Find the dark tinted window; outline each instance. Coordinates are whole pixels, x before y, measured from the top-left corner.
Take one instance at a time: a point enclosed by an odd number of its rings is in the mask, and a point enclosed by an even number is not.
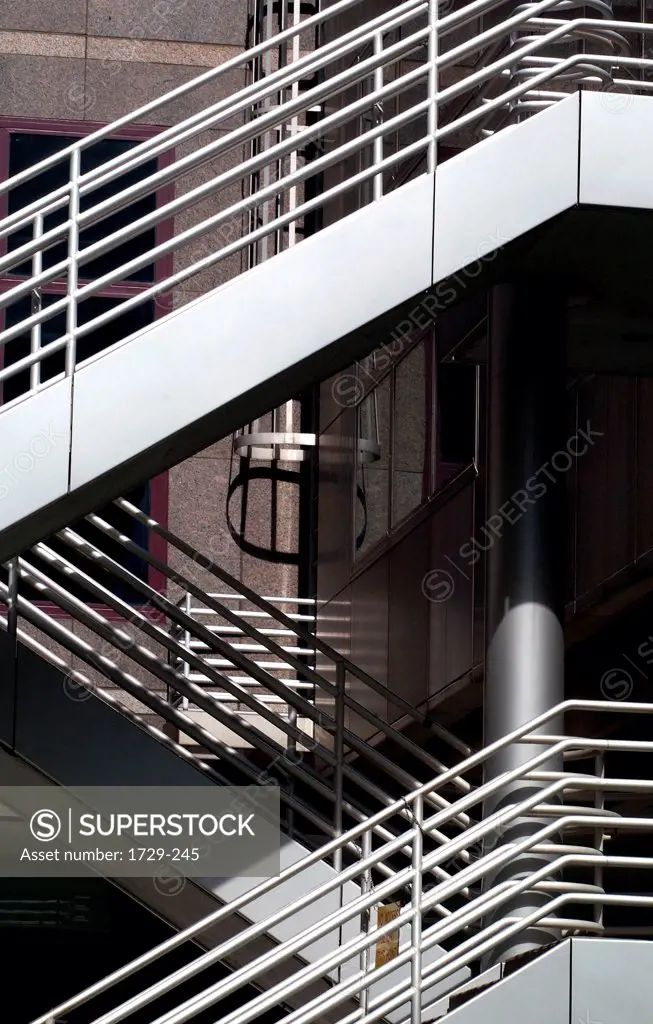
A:
[[[75,138],[69,136],[14,132],[9,135],[9,177],[13,176],[58,152],[75,142]],[[10,191],[8,209],[11,214],[67,183],[69,179],[69,160],[65,160]],[[154,247],[156,231],[152,228],[82,267],[79,274],[81,279],[95,279]],[[154,210],[156,206],[156,194],[131,202],[124,208],[85,229],[80,235],[80,247],[85,248]],[[156,161],[150,161],[130,172],[119,176],[114,181],[82,198],[81,205],[82,212],[151,175],[157,168]],[[82,152],[81,169],[83,174],[136,146],[137,142],[129,140],[103,140]],[[43,255],[43,268],[47,269],[66,258],[68,248],[63,243],[54,245]],[[9,250],[15,249],[31,240],[32,231],[27,227],[12,234],[8,240]],[[143,282],[153,282],[155,268],[150,264],[134,273],[125,280]],[[67,206],[45,218],[44,231],[50,230],[67,219]],[[16,275],[31,276],[31,264],[27,262],[11,272]]]
[[[154,318],[154,302],[148,302],[137,306],[78,340],[76,356],[76,364],[100,352],[152,322]],[[112,298],[92,298],[78,306],[78,323],[82,325],[100,316],[125,300]],[[2,399],[6,403],[25,393],[30,388],[30,372],[28,368],[7,379],[2,386]],[[31,337],[29,332],[7,343],[4,352],[4,367],[14,364],[29,355],[31,348]],[[41,325],[41,348],[64,336],[66,329],[66,314],[65,309]],[[63,349],[41,361],[41,382],[45,382],[63,373],[65,365],[65,351]],[[5,321],[7,329],[20,323],[30,315],[31,299],[25,297],[7,308]],[[43,307],[47,307],[61,300],[61,295],[44,294],[42,298]]]

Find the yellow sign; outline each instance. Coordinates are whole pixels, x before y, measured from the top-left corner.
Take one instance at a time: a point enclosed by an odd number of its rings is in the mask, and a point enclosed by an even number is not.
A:
[[[375,967],[379,967],[387,963],[398,956],[399,948],[399,928],[395,931],[392,931],[380,938],[376,944]],[[387,905],[379,907],[377,913],[377,927],[380,928],[399,917],[400,911],[400,903],[392,903]]]

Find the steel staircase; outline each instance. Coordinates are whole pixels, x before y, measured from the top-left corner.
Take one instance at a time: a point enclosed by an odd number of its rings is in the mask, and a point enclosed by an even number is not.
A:
[[[3,754],[4,771],[35,780],[35,770],[73,789],[81,774],[99,784],[229,784],[277,784],[281,787],[283,829],[282,864],[288,868],[355,823],[363,823],[379,809],[393,805],[393,797],[446,770],[440,754],[455,758],[468,752],[467,746],[343,657],[306,627],[307,614],[281,612],[125,499],[116,500],[120,509],[166,540],[170,554],[185,556],[187,568],[180,571],[155,557],[147,535],[141,546],[94,513],[87,517],[85,536],[70,527],[13,561],[0,593],[9,611],[1,623],[18,644],[63,669],[63,661],[37,639],[45,636],[73,654],[78,665],[39,682],[40,670],[33,663],[15,669],[15,708],[5,710],[3,740],[19,766],[14,769]],[[181,912],[178,928],[206,915],[214,902],[231,906],[253,886],[251,878],[195,881],[189,888],[190,901],[162,901],[167,914]],[[312,869],[280,892],[285,903],[293,903],[311,887],[337,878],[343,867],[364,857],[364,849],[347,843],[330,858],[316,857]],[[412,722],[430,736],[439,754],[429,753],[373,711],[367,693],[396,706],[395,716]],[[161,572],[170,592],[181,589],[182,596],[169,599],[115,559],[118,546]],[[121,881],[128,891],[161,913],[161,902],[142,878]],[[405,827],[404,811],[373,830],[378,841],[388,841]],[[468,781],[454,777],[451,786],[433,798],[433,808],[449,807],[449,797],[471,789]],[[269,905],[253,901],[242,913],[256,926],[269,914]],[[331,889],[310,913],[317,923],[335,908]],[[43,608],[44,601],[74,619],[74,630]],[[344,900],[356,899],[361,888],[356,883],[341,888]],[[76,756],[70,754],[80,733],[89,745]],[[451,822],[454,832],[470,825],[465,813]],[[451,878],[449,867],[437,865],[433,879]],[[357,718],[368,731],[369,743],[351,726]],[[140,598],[139,607],[126,603],[126,586]],[[277,935],[273,922],[267,941],[286,937],[282,924]],[[192,578],[198,573],[213,583],[205,590]],[[10,678],[12,650],[10,643],[4,670]],[[405,860],[406,852],[401,845],[396,852],[397,866]],[[389,863],[378,870],[391,878],[395,864]],[[437,831],[435,842],[445,842],[448,833]],[[212,929],[212,945],[220,938],[220,930]],[[260,630],[254,623],[273,623]],[[318,653],[320,672],[313,666]]]
[[[0,380],[10,397],[0,411],[10,473],[0,505],[0,557],[7,559],[45,534],[119,495],[373,350],[381,333],[397,326],[407,302],[477,258],[461,237],[452,249],[445,217],[433,243],[434,180],[438,144],[472,147],[453,161],[480,154],[479,172],[497,150],[485,148],[507,134],[498,129],[545,107],[546,116],[569,101],[567,89],[631,86],[615,75],[629,66],[627,33],[647,34],[650,26],[579,18],[572,24],[554,17],[560,6],[552,0],[522,6],[510,19],[491,25],[500,0],[477,0],[441,17],[428,0],[407,0],[369,19],[359,0],[341,0],[325,10],[300,19],[269,39],[2,183],[0,191],[12,210],[0,225],[0,237],[8,250],[0,259],[0,271],[18,280],[0,299],[13,318],[1,337],[6,356]],[[198,106],[189,117],[98,165],[93,149],[132,124],[153,123],[166,106],[181,98]],[[206,286],[208,271],[229,258],[258,247],[268,255],[219,288]],[[20,188],[48,171],[63,175],[64,183],[26,205],[14,207]],[[106,309],[93,304],[101,290],[130,285],[142,274],[154,281]],[[211,98],[260,59],[268,73],[213,103]],[[233,341],[242,334],[243,310],[250,311],[248,356]],[[478,225],[484,256],[515,235],[488,238]],[[320,212],[322,229],[305,239],[306,218]],[[116,387],[120,387],[124,416],[111,417]],[[154,303],[158,317],[139,330],[131,316],[150,317]],[[205,182],[190,186],[194,171],[211,166]],[[38,300],[29,316],[16,311],[30,295]],[[589,29],[595,52],[589,58],[583,34]],[[297,59],[279,64],[279,53],[290,50]],[[204,132],[218,129],[220,136],[206,145]],[[289,282],[293,282],[293,303],[286,301]],[[245,198],[232,201],[242,183]],[[481,15],[491,27],[478,31]],[[29,470],[30,487],[20,485]]]
[[[642,802],[653,794],[652,779],[622,777],[610,770],[611,759],[636,754],[649,765],[653,744],[614,736],[608,740],[573,734],[547,735],[542,729],[556,716],[582,711],[587,715],[616,713],[621,723],[626,716],[652,714],[653,705],[570,700],[484,750],[478,752],[304,859],[182,934],[40,1018],[32,1024],[58,1024],[67,1013],[114,989],[125,978],[161,957],[174,946],[304,872],[323,854],[328,856],[353,843],[367,851],[362,858],[343,868],[339,875],[273,916],[293,923],[284,942],[162,1016],[150,1016],[154,1024],[182,1024],[210,1006],[219,1015],[220,1001],[330,932],[357,917],[368,920],[368,910],[398,898],[402,907],[398,918],[380,927],[369,925],[310,965],[298,966],[291,975],[222,1018],[230,1024],[245,1024],[302,992],[297,1008],[283,1019],[296,1024],[325,1020],[422,1020],[434,986],[455,978],[461,967],[482,967],[485,957],[537,921],[560,938],[569,934],[610,935],[615,927],[607,916],[620,907],[647,909],[653,905],[653,889],[647,879],[653,860],[644,850],[623,854],[619,848],[623,837],[650,835],[653,819],[642,811]],[[156,1000],[239,946],[243,951],[273,918],[202,955],[189,965],[92,1020],[97,1024],[109,1024],[128,1019],[146,1005],[156,1015]],[[433,814],[425,805],[438,790],[487,761],[499,748],[515,741],[533,744],[534,754],[527,764],[471,791]],[[434,833],[456,817],[475,808],[508,782],[520,780],[545,783],[526,798],[508,805],[441,845],[430,846]],[[305,928],[303,915],[313,901],[356,878],[361,879],[360,896],[318,923]],[[480,847],[486,850],[451,879],[434,880],[432,872],[459,851]],[[494,882],[501,865],[528,851],[539,856],[540,865],[517,879]],[[372,834],[403,808],[411,808],[404,833],[378,846]],[[398,956],[375,967],[373,951],[381,937],[402,927]],[[545,895],[541,905],[524,918],[510,916],[511,899],[524,890]],[[526,815],[542,822],[537,831],[520,840],[495,841]],[[426,1019],[435,1019],[460,1002],[456,994],[471,987],[459,982],[430,1008]],[[404,844],[411,852],[410,864],[387,875],[378,872]],[[451,895],[467,888],[474,893],[453,912],[441,913]],[[308,988],[320,974],[333,980],[326,991],[311,997]],[[621,814],[612,806],[637,797],[641,813]],[[564,755],[565,770],[550,773],[545,767],[556,755]],[[435,943],[446,943],[448,951],[434,962],[428,960]],[[492,984],[501,974],[491,970],[477,978],[477,985]],[[441,914],[430,924],[428,914],[439,909]]]
[[[628,890],[628,871],[648,872],[653,857],[605,850],[605,835],[649,834],[651,816],[623,813],[623,800],[649,797],[653,781],[609,774],[613,753],[650,755],[649,741],[542,733],[547,721],[563,711],[606,712],[606,704],[572,701],[477,754],[310,631],[299,603],[289,613],[245,587],[200,552],[124,499],[127,490],[369,353],[423,291],[480,258],[470,251],[442,196],[468,196],[470,158],[490,165],[509,150],[546,151],[552,126],[579,124],[579,88],[590,94],[605,85],[647,93],[648,82],[621,77],[652,61],[630,57],[630,37],[650,35],[650,25],[612,20],[607,6],[595,3],[600,22],[552,0],[523,5],[499,22],[499,0],[477,0],[444,15],[428,0],[407,0],[372,17],[358,0],[339,0],[255,47],[0,185],[4,197],[46,170],[64,167],[66,183],[0,221],[0,269],[18,280],[0,299],[5,310],[36,294],[38,307],[4,331],[0,384],[21,378],[0,413],[11,481],[0,500],[4,666],[12,682],[0,699],[11,704],[0,757],[7,775],[71,785],[81,763],[104,782],[199,778],[207,785],[273,781],[280,786],[285,837],[282,874],[253,888],[247,879],[202,880],[168,913],[184,913],[178,936],[33,1023],[57,1024],[191,938],[205,948],[194,962],[92,1019],[101,1024],[128,1019],[215,962],[229,963],[231,975],[151,1022],[181,1024],[254,982],[263,991],[220,1018],[227,1024],[244,1024],[278,1007],[288,1024],[419,1021],[450,1009],[449,1001],[505,942],[536,921],[557,935],[611,933],[603,908],[651,907],[653,896]],[[171,100],[195,96],[197,112],[109,161],[86,170],[88,151],[132,123],[151,122]],[[91,511],[114,499],[122,512],[177,550],[204,578],[171,567]],[[570,187],[557,206],[529,210],[538,180],[520,197],[529,214],[506,229],[508,242],[578,201],[578,139],[569,131]],[[497,748],[518,740],[536,747],[532,762],[507,776],[479,786],[481,769]],[[163,261],[165,270],[152,283],[103,313],[91,312],[97,293]],[[226,285],[205,287],[200,276],[235,253],[263,251],[271,238],[275,244]],[[536,795],[483,818],[483,803],[508,781],[537,781]],[[543,865],[517,881],[495,881],[502,865],[525,851],[538,855]],[[165,577],[161,592],[109,553],[109,541]],[[226,77],[267,59],[264,77],[214,101]],[[127,314],[157,300],[165,313],[140,330],[125,329]],[[547,897],[528,919],[511,916],[511,901],[523,890]],[[376,967],[373,948],[395,930],[401,934],[398,956]],[[513,842],[505,828],[525,815],[543,821],[538,833]],[[401,905],[399,919],[375,928],[373,911],[391,901]],[[432,740],[427,748],[391,724],[400,715]],[[465,151],[438,168],[438,146],[444,142]],[[39,607],[44,598],[75,622],[72,630]],[[192,172],[220,160],[203,184],[188,186]],[[276,63],[279,47],[301,44],[292,63]],[[651,714],[650,705],[620,704],[611,713]],[[304,239],[306,218],[320,211],[322,229]],[[397,711],[387,718],[371,710],[378,695]],[[56,282],[62,290],[54,302],[40,303],[44,289]],[[85,515],[95,540],[68,525]],[[200,295],[184,305],[183,286],[193,280]],[[244,317],[250,317],[251,350],[241,345]],[[11,344],[29,338],[29,354],[16,358]],[[567,757],[565,771],[547,770],[553,755]],[[115,330],[108,348],[98,347],[98,331]],[[130,891],[152,905],[152,893],[134,884]],[[59,644],[65,658],[43,645],[42,635]],[[223,132],[207,145],[199,137],[217,127]],[[136,205],[149,196],[155,207],[144,215]],[[124,245],[134,242],[140,251],[125,261]],[[233,190],[246,181],[245,197],[233,202]],[[86,749],[65,742],[83,734]],[[36,698],[42,717],[29,715]]]

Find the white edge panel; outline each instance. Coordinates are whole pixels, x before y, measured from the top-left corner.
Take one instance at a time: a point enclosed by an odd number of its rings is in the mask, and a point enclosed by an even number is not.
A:
[[[575,1024],[632,1024],[651,1020],[651,976],[653,972],[653,944],[644,938],[639,940],[602,938],[598,941],[593,938],[572,938],[572,990],[571,1021]]]
[[[514,1024],[570,1024],[570,940],[548,951],[489,988],[481,992],[446,1016],[446,1024]],[[594,1021],[573,1018],[573,1024],[600,1024],[601,1018]]]
[[[0,419],[2,443],[0,457],[0,531],[64,496],[68,490],[69,457],[70,453],[71,377],[50,386],[3,412]]]
[[[211,412],[359,328],[430,285],[432,235],[433,177],[425,175],[377,203],[370,205],[150,327],[122,345],[83,365],[75,375],[71,477],[73,490],[125,462]]]
[[[463,268],[476,263],[482,258],[576,204],[578,192],[579,96],[575,94],[524,122],[508,128],[446,161],[437,168],[435,188],[434,284]]]
[[[583,92],[581,124],[580,199],[582,204],[645,209],[653,209],[653,101],[652,97],[624,94]]]

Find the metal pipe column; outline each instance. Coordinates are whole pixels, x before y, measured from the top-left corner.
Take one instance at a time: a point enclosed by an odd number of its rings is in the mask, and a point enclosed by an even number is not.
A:
[[[488,502],[489,518],[483,530],[487,560],[486,645],[484,708],[484,744],[490,744],[564,699],[564,642],[563,638],[565,474],[571,460],[563,456],[567,439],[565,375],[566,298],[558,283],[524,280],[496,286],[491,294],[489,323]],[[487,765],[486,781],[521,765],[542,749],[535,746],[516,743],[495,756]],[[543,825],[541,818],[522,818],[495,832],[487,846],[492,848],[523,838]],[[542,928],[531,928],[493,956],[495,961],[532,949],[556,937]],[[519,782],[505,787],[484,810],[484,816],[531,795],[540,783]],[[546,855],[517,858],[489,882],[520,878],[541,865]],[[502,916],[526,914],[548,898],[543,894],[525,892],[501,910]],[[564,724],[553,720],[546,727],[548,734],[559,732]],[[563,765],[552,763],[545,768],[561,770]]]

